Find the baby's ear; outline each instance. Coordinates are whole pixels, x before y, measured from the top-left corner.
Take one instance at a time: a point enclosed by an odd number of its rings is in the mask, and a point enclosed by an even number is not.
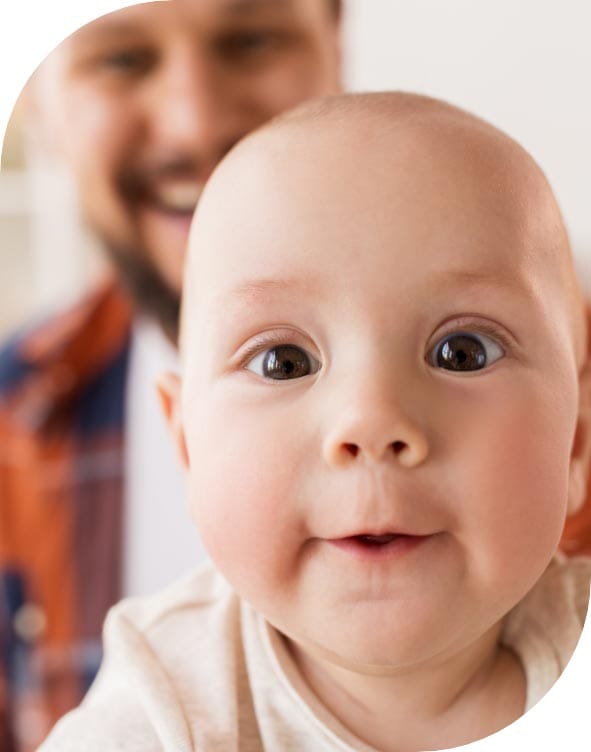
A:
[[[187,470],[189,467],[189,460],[182,421],[180,404],[181,388],[181,383],[180,378],[177,374],[170,372],[166,372],[159,377],[157,381],[156,386],[161,405],[172,437],[183,466]]]
[[[572,448],[569,485],[567,516],[575,515],[581,508],[586,500],[591,466],[591,354],[588,353],[586,361],[579,377],[579,412],[576,430]]]

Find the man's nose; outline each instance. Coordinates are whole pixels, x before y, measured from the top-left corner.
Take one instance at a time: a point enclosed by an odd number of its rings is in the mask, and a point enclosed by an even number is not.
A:
[[[154,87],[151,87],[149,106],[149,126],[151,139],[164,151],[194,155],[211,170],[214,165],[243,133],[241,120],[237,111],[233,87],[220,75],[212,61],[208,60],[206,54],[198,50],[179,50],[163,65]]]
[[[395,385],[372,385],[366,388],[359,384],[356,389],[343,392],[340,409],[336,406],[334,419],[329,426],[323,444],[324,460],[332,467],[341,468],[360,463],[372,464],[394,462],[405,468],[413,468],[423,463],[429,455],[429,443],[426,430],[418,416],[417,406],[407,402]]]

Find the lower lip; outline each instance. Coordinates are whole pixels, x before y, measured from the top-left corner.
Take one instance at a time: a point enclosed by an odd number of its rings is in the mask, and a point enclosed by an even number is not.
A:
[[[379,561],[392,559],[400,557],[413,551],[426,542],[432,536],[421,536],[402,535],[394,537],[390,542],[381,544],[367,544],[354,537],[343,538],[339,539],[328,539],[326,542],[354,558],[363,561]]]
[[[162,208],[149,205],[142,207],[141,210],[147,220],[160,222],[165,221],[170,225],[175,227],[186,235],[188,235],[194,212],[178,212],[166,210]]]

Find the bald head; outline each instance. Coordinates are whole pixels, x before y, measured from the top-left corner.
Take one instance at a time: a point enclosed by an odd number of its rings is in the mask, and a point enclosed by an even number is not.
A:
[[[582,297],[575,277],[567,235],[557,202],[541,169],[521,146],[491,125],[462,110],[435,99],[400,92],[329,97],[308,103],[270,122],[238,144],[213,174],[199,205],[192,232],[182,328],[198,317],[197,310],[212,302],[223,287],[248,285],[248,279],[283,279],[287,266],[295,278],[338,283],[345,265],[358,262],[383,266],[383,273],[412,278],[417,265],[434,278],[445,273],[515,286],[521,283],[531,297],[550,301],[557,326],[565,322],[579,366],[584,359],[586,337]]]

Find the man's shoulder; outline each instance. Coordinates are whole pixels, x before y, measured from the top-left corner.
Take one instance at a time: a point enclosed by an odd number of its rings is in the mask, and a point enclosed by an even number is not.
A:
[[[82,353],[99,350],[106,354],[115,352],[128,339],[131,325],[132,310],[130,301],[118,285],[112,282],[102,284],[66,306],[46,314],[23,326],[10,335],[0,347],[0,394],[10,391],[30,375],[51,367],[57,362],[84,360]]]
[[[26,432],[37,432],[50,425],[58,417],[91,410],[97,402],[101,410],[113,400],[109,395],[118,394],[124,377],[129,347],[132,315],[131,303],[116,284],[106,282],[63,310],[55,312],[22,329],[8,339],[0,349],[0,416],[8,428]],[[84,418],[84,425],[96,423],[92,415]],[[118,414],[111,422],[120,420]]]
[[[9,392],[25,379],[34,370],[34,364],[29,361],[25,356],[23,350],[23,345],[29,333],[40,325],[38,321],[33,328],[29,327],[20,329],[12,333],[7,340],[0,344],[0,395]]]

